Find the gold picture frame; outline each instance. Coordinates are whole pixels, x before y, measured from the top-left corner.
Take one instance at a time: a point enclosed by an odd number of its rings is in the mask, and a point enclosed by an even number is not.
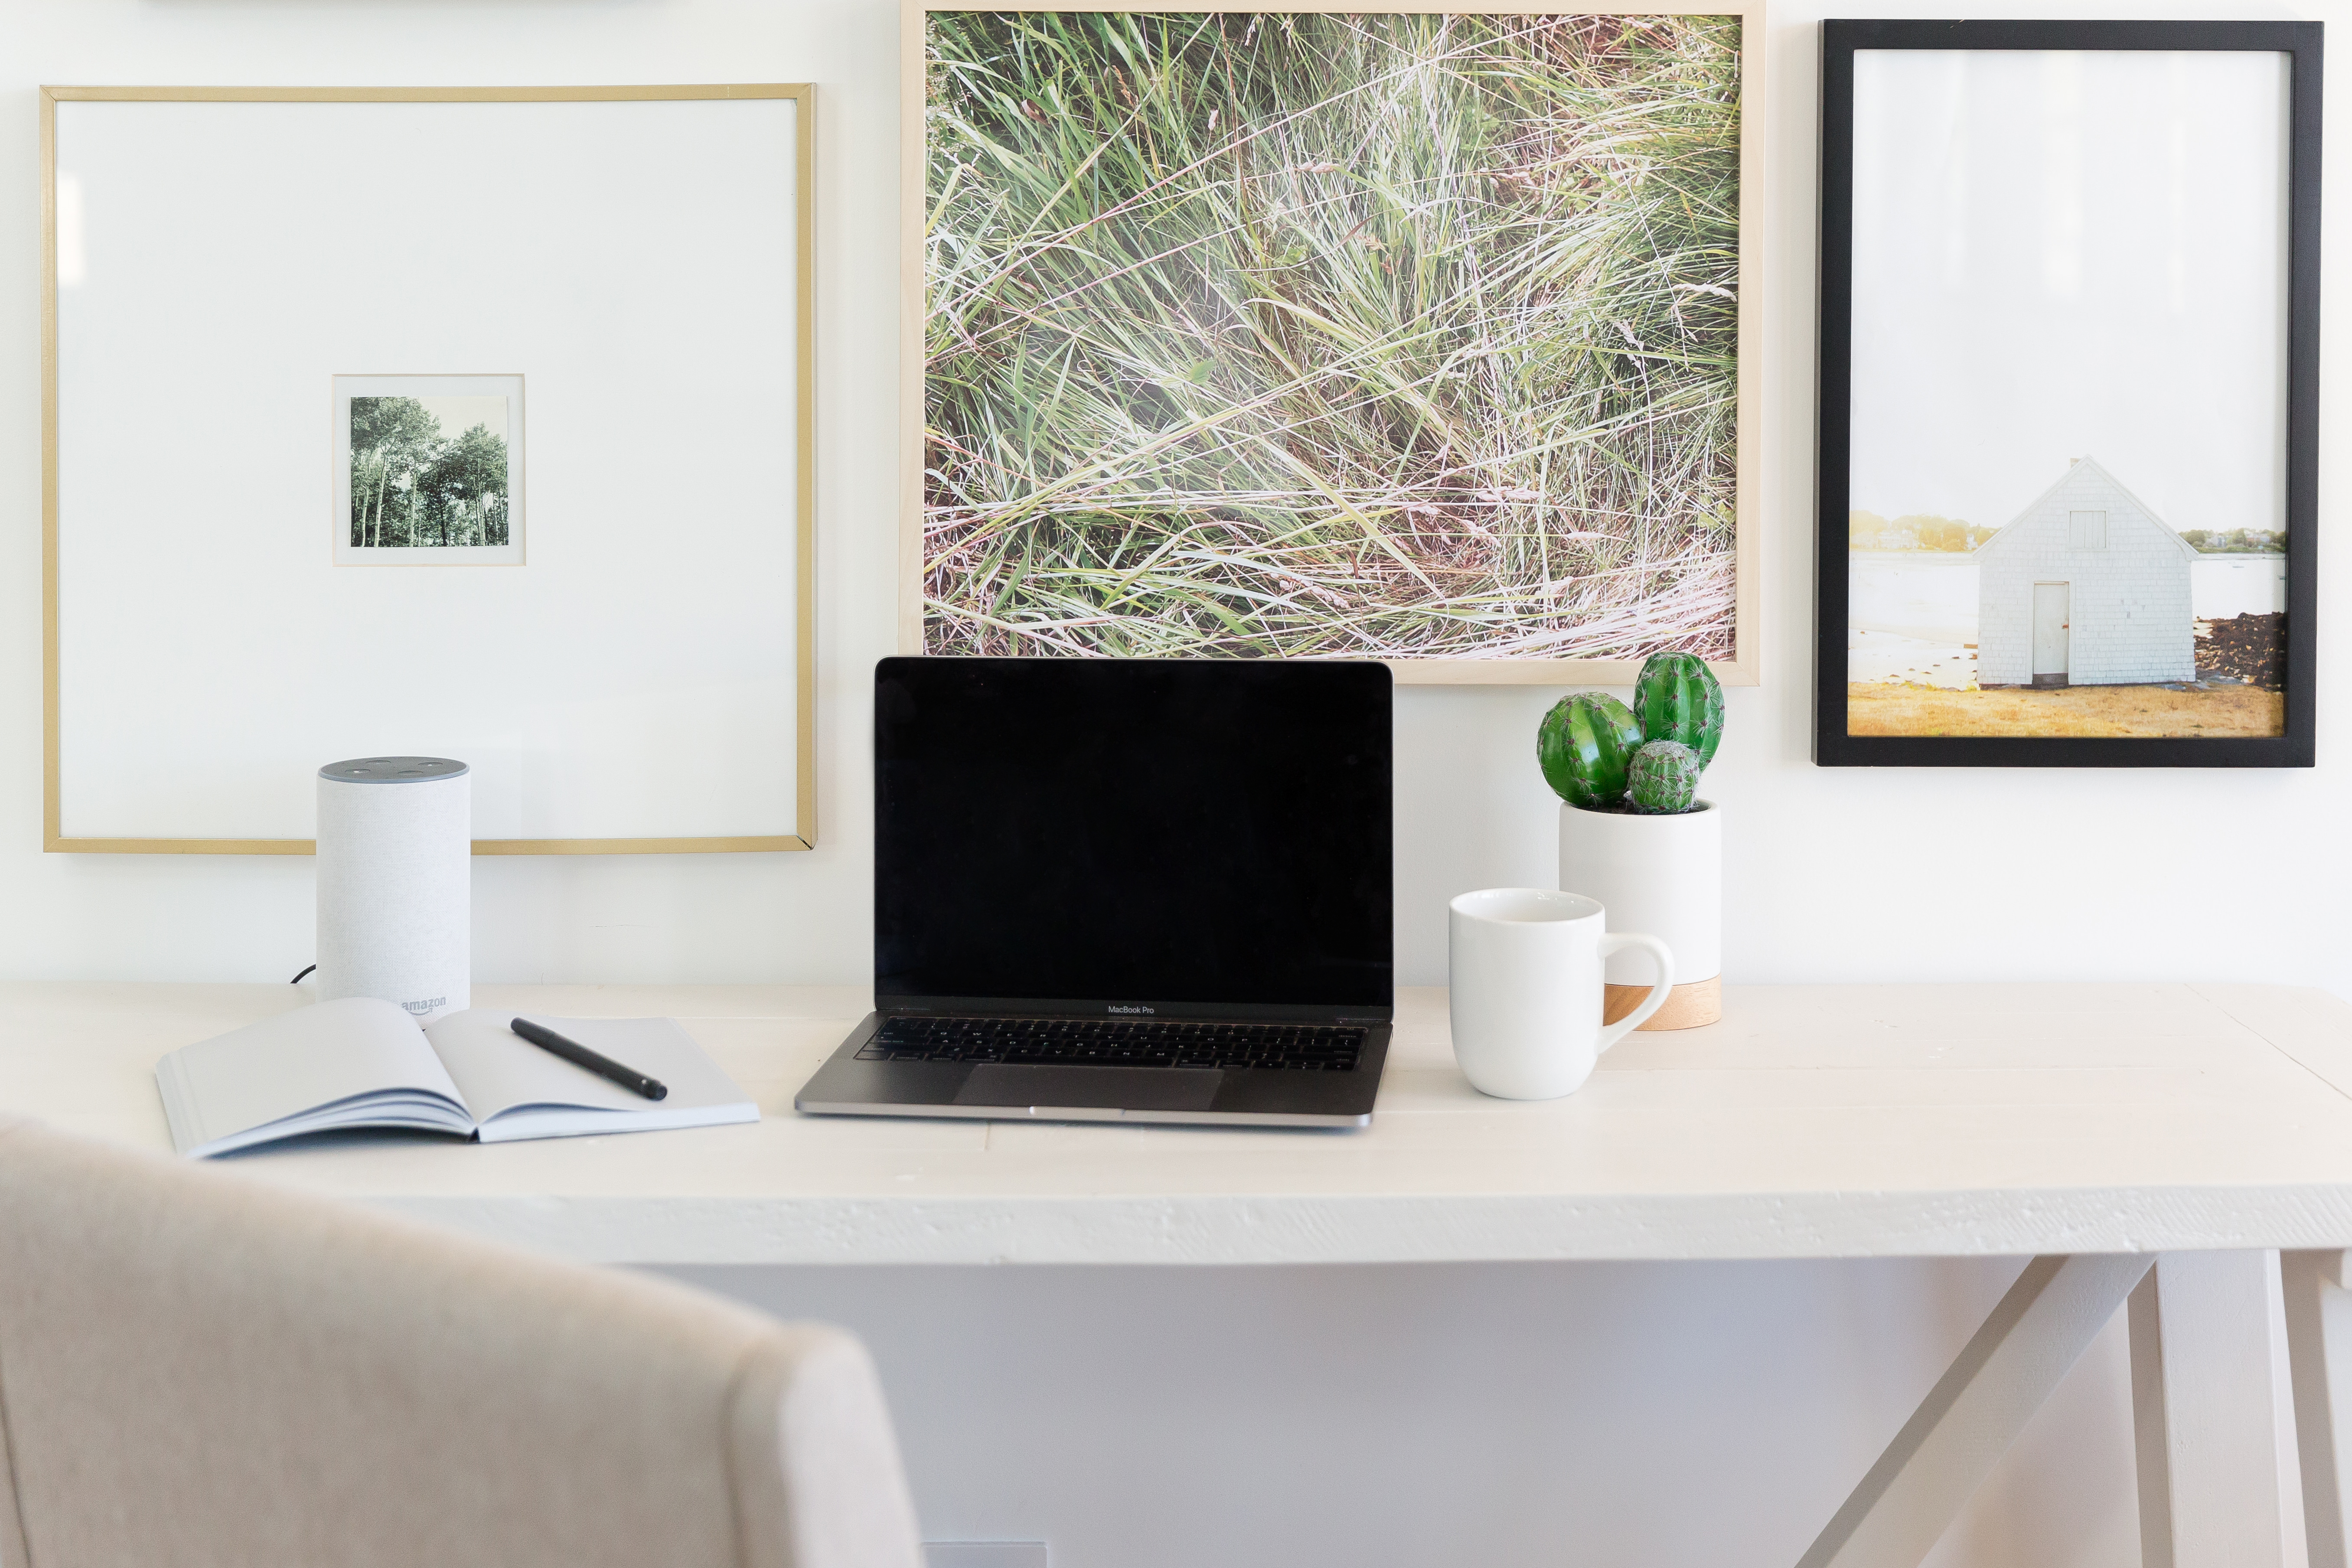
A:
[[[1728,658],[1709,656],[1720,680],[1750,686],[1759,681],[1762,569],[1761,374],[1765,172],[1765,5],[1762,0],[1670,0],[1644,5],[1559,7],[1520,1],[1477,8],[1474,16],[1586,18],[1723,17],[1738,19],[1738,219],[1734,511]],[[932,16],[1003,11],[1003,7],[903,0],[901,29],[902,168],[899,652],[926,652],[927,503],[929,251],[932,239],[929,181],[927,45]],[[1412,684],[1629,685],[1640,668],[1638,657],[1557,658],[1514,654],[1485,657],[1403,657],[1386,659],[1398,682]],[[1460,15],[1408,0],[1295,0],[1223,15],[1237,24],[1257,17]],[[1211,16],[1213,6],[1140,0],[1041,0],[1013,9],[1023,14]],[[1033,106],[1021,110],[1045,130],[1047,115]],[[1055,482],[1041,468],[1039,482]]]
[[[790,100],[795,103],[792,163],[793,393],[793,574],[794,724],[793,831],[752,836],[488,838],[473,841],[475,855],[599,855],[788,851],[810,849],[815,839],[814,500],[814,86],[806,83],[451,88],[42,87],[39,99],[43,244],[41,289],[42,434],[44,849],[52,853],[302,855],[315,851],[312,839],[68,836],[63,831],[60,593],[58,107],[67,102],[328,103],[536,103]]]

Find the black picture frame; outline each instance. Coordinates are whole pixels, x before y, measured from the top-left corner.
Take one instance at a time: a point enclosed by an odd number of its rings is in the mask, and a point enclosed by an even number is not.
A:
[[[2305,767],[2314,764],[2320,274],[2322,23],[2289,21],[1957,21],[1837,19],[1822,24],[1814,762],[1831,766]],[[2288,100],[2284,468],[2286,595],[2284,734],[2212,739],[1853,735],[1846,733],[1853,259],[1854,58],[1858,50],[2262,51],[2292,57]]]

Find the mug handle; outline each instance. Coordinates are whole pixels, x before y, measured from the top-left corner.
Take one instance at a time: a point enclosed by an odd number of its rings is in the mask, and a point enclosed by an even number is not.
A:
[[[1650,952],[1659,972],[1647,997],[1628,1016],[1601,1029],[1595,1046],[1595,1056],[1604,1052],[1652,1016],[1667,999],[1674,983],[1674,963],[1670,949],[1658,938],[1640,933],[1607,933],[1601,936],[1597,945],[1597,957],[1603,961],[1615,952],[1634,947]]]

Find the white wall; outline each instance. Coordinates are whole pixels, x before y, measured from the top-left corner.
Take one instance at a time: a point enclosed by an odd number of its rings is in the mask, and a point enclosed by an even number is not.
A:
[[[1780,1568],[1797,1558],[2017,1272],[2016,1264],[1980,1259],[1938,1263],[1417,1266],[1178,1269],[1135,1268],[665,1269],[779,1311],[855,1324],[882,1365],[927,1534],[936,1540],[1047,1540],[1055,1568]],[[1924,1568],[2138,1568],[2126,1342],[2118,1317],[2042,1410]]]
[[[1055,1271],[730,1275],[728,1285],[789,1310],[825,1310],[873,1334],[909,1431],[922,1500],[941,1531],[1063,1538],[1056,1563],[1143,1568],[1182,1563],[1725,1563],[1789,1559],[2006,1280],[1998,1264],[1213,1273],[1178,1280]],[[857,981],[867,968],[866,670],[893,637],[897,132],[894,0],[0,0],[0,976],[281,980],[310,961],[310,866],[304,860],[40,854],[37,83],[601,83],[805,79],[818,83],[820,847],[805,856],[478,861],[476,973],[496,980]],[[1816,6],[1790,0],[1770,26],[1764,430],[1765,685],[1730,692],[1728,733],[1706,790],[1727,807],[1726,979],[1735,982],[2197,977],[2315,983],[2352,996],[2340,733],[2352,708],[2347,643],[2320,637],[2320,769],[2298,773],[1817,770],[1809,762]],[[1473,886],[1549,883],[1555,832],[1531,740],[1551,690],[1405,689],[1400,698],[1399,960],[1405,983],[1443,981],[1444,899]],[[2133,1561],[2119,1342],[2112,1335],[2078,1373],[1940,1557],[1947,1565]],[[2352,16],[2352,8],[2084,3],[2068,14]],[[2340,303],[2352,248],[2338,241],[2352,187],[2331,178],[2330,273]],[[1023,1379],[970,1363],[962,1349],[996,1337],[1017,1344]],[[1371,1370],[1352,1376],[1331,1348],[1341,1331],[1372,1349]],[[2327,166],[2340,172],[2349,105],[2336,92]],[[1286,1499],[1278,1483],[1300,1463],[1318,1478],[1312,1500]],[[2330,521],[2346,475],[2324,467],[2321,516]],[[2325,397],[2323,437],[2336,447],[2347,411]],[[2332,370],[2348,315],[2326,321]]]
[[[40,82],[572,82],[804,79],[819,83],[819,848],[805,856],[482,860],[477,867],[477,973],[484,979],[856,980],[867,968],[867,670],[891,647],[897,273],[895,8],[889,0],[12,0],[1,5],[0,103],[0,975],[269,980],[310,962],[310,870],[306,859],[43,856],[39,851],[37,194],[34,87]],[[2352,851],[2331,768],[2352,696],[2344,642],[2320,639],[2321,768],[2299,773],[1818,770],[1809,763],[1815,10],[1790,3],[1770,29],[1764,430],[1765,685],[1730,692],[1727,737],[1705,787],[1727,807],[1726,980],[2210,977],[2315,982],[2352,996],[2352,952],[2336,900]],[[1402,689],[1400,695],[1399,961],[1405,983],[1443,981],[1444,899],[1482,884],[1549,884],[1555,832],[1531,738],[1552,690]],[[2331,518],[2345,475],[2323,469],[2322,516]],[[2329,446],[2350,416],[2340,400],[2323,399]],[[2347,324],[2341,309],[2326,317],[2331,367]],[[2328,245],[2332,273],[2348,277],[2346,247]],[[2279,13],[2207,5],[2179,14]]]

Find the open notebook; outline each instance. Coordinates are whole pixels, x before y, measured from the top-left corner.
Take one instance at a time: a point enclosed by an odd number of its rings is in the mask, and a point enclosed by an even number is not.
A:
[[[398,1005],[371,998],[345,998],[291,1012],[167,1054],[155,1071],[175,1148],[198,1158],[331,1129],[420,1128],[497,1142],[757,1121],[758,1108],[675,1021],[667,1018],[572,1019],[476,1009],[446,1014],[422,1029]],[[667,1098],[653,1102],[523,1040],[507,1026],[520,1015],[667,1085]]]

